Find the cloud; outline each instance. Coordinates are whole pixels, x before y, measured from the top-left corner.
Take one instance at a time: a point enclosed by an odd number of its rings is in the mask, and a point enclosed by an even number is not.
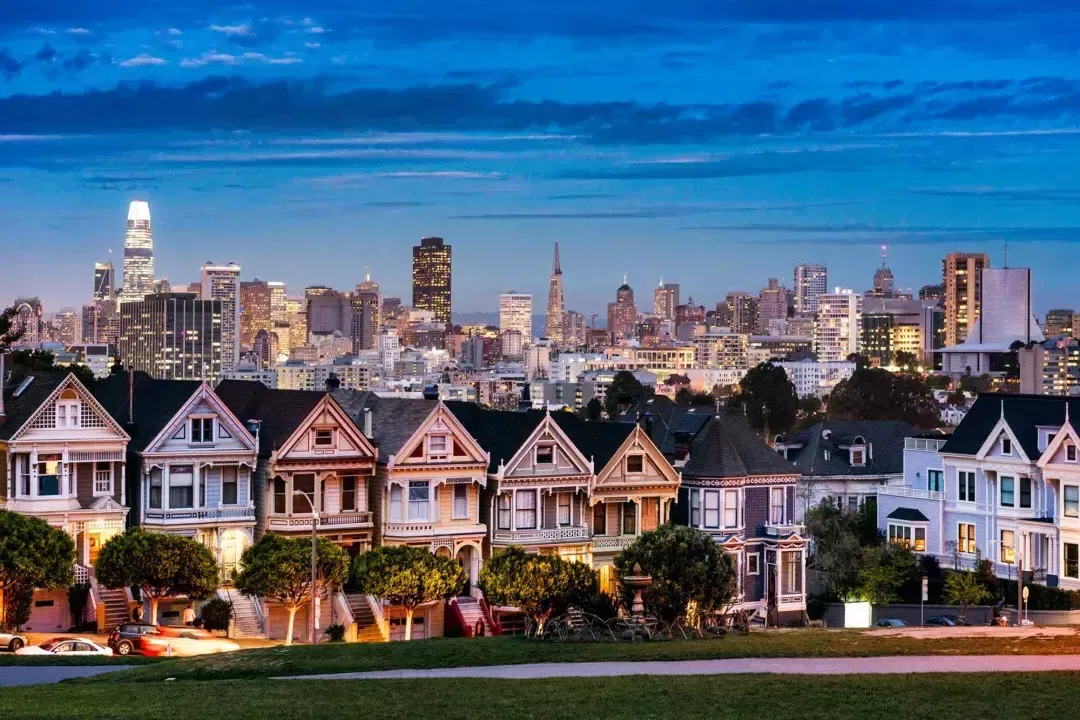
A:
[[[397,208],[418,207],[433,204],[426,201],[404,200],[384,200],[382,201],[368,201],[362,204],[368,207],[379,208]]]
[[[91,35],[92,31],[86,28],[80,27],[74,27],[67,30],[68,34],[79,36],[84,36]]]
[[[813,236],[813,242],[829,242],[838,244],[861,245],[867,244],[916,245],[962,243],[976,244],[993,242],[1026,243],[1058,242],[1067,243],[1080,243],[1080,226],[993,226],[899,225],[893,226],[862,223],[832,224],[798,224],[748,223],[686,226],[681,230],[697,232],[722,233],[726,239],[753,244],[766,243],[786,244],[804,242],[807,236]]]
[[[303,59],[290,55],[282,57],[269,57],[261,53],[249,51],[239,55],[210,51],[197,58],[187,58],[180,62],[181,67],[188,68],[200,67],[207,65],[237,65],[247,62],[264,63],[274,65],[288,65],[301,63]]]
[[[591,192],[575,193],[554,194],[546,196],[547,200],[564,201],[586,200],[595,199],[607,199],[619,197],[617,193]]]
[[[119,63],[119,65],[126,68],[152,66],[159,66],[167,63],[164,59],[150,55],[145,52]]]
[[[209,30],[231,36],[240,35],[251,35],[251,28],[249,24],[229,25],[221,25],[213,24],[208,27]]]
[[[22,70],[26,67],[26,63],[18,61],[8,47],[0,47],[0,72],[6,80],[11,80],[19,76]]]
[[[266,19],[260,19],[254,21],[232,25],[223,25],[213,24],[208,27],[210,31],[220,33],[226,36],[229,42],[247,48],[253,48],[267,44],[279,37],[282,31],[282,24]]]
[[[34,56],[35,60],[41,63],[48,64],[54,62],[59,56],[59,55],[55,48],[50,44],[46,42],[38,51]]]
[[[76,53],[63,60],[63,68],[73,74],[77,74],[88,67],[94,64],[99,63],[107,65],[112,62],[111,56],[107,54],[97,55],[85,49],[81,49]]]
[[[591,210],[564,212],[554,211],[545,211],[467,214],[452,215],[447,219],[458,220],[495,220],[499,221],[538,220],[597,220],[669,218],[690,216],[701,213],[716,212],[717,208],[686,206],[648,206],[623,210]]]
[[[909,188],[908,193],[922,196],[948,198],[975,199],[984,199],[998,201],[1010,201],[1020,203],[1075,203],[1080,200],[1080,189],[1063,187],[1009,188],[980,186],[974,187],[924,188]]]

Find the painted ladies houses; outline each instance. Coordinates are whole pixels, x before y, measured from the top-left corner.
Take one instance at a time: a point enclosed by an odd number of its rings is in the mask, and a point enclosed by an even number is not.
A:
[[[6,374],[0,361],[0,508],[38,517],[69,533],[75,541],[76,582],[91,582],[92,588],[88,617],[108,611],[114,620],[127,617],[129,596],[99,588],[93,578],[93,565],[104,542],[123,530],[128,512],[126,493],[123,481],[128,435],[74,375],[56,371],[37,371],[19,367]],[[36,591],[30,621],[23,626],[26,630],[45,632],[65,630],[86,618],[71,619],[66,591]]]

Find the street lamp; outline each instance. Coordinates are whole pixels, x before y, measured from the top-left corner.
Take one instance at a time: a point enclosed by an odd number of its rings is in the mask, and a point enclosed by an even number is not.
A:
[[[309,494],[299,489],[294,489],[293,494],[304,497],[309,503],[312,516],[311,524],[312,530],[311,559],[311,643],[317,646],[317,600],[318,596],[317,579],[317,527],[319,518],[315,503],[314,492]]]

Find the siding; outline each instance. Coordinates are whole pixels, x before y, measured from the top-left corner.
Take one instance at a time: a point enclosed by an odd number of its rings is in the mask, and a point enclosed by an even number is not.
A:
[[[648,532],[656,529],[658,525],[659,499],[654,497],[650,498],[642,498],[641,517],[641,527],[639,532]]]
[[[387,515],[388,511],[387,484],[387,471],[385,465],[378,464],[374,475],[368,479],[369,499],[368,507],[373,514],[373,546],[380,546],[383,542],[385,524],[388,519]]]
[[[7,499],[9,487],[8,488],[9,458],[9,454],[6,448],[0,448],[0,499]]]
[[[270,457],[259,457],[253,479],[253,496],[256,520],[255,529],[255,540],[257,541],[265,534],[267,526],[267,501],[268,477],[270,470]]]
[[[763,545],[758,544],[749,544],[744,547],[743,556],[743,588],[745,601],[752,602],[762,600],[764,593],[765,561]],[[747,573],[749,563],[746,559],[749,554],[759,554],[759,574],[751,575]]]
[[[745,531],[748,537],[764,537],[764,527],[768,518],[769,504],[769,487],[752,486],[744,488],[744,521]]]
[[[212,508],[217,508],[221,498],[221,486],[222,470],[218,467],[207,467],[202,469],[202,476],[201,480],[205,485],[205,495],[206,503],[205,507]]]
[[[93,495],[93,463],[80,462],[75,464],[76,474],[76,491],[79,504],[83,507],[88,507],[93,503],[95,499]]]
[[[879,530],[887,535],[888,515],[898,508],[908,508],[920,511],[928,518],[927,533],[927,553],[935,555],[943,553],[943,541],[956,539],[950,535],[955,534],[955,529],[947,538],[942,538],[942,505],[941,501],[918,498],[897,497],[883,494],[879,494],[877,498],[877,521]]]

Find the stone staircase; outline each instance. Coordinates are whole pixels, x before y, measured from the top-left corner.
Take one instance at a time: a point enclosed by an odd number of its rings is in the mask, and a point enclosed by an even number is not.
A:
[[[478,599],[470,596],[458,596],[456,600],[465,624],[469,629],[475,629],[478,620],[483,623],[483,636],[489,636],[494,635],[491,625],[485,617]]]
[[[358,592],[346,592],[345,594],[348,605],[357,625],[357,642],[382,642],[386,641],[376,621],[374,613],[371,608],[366,595]]]
[[[111,632],[121,625],[131,620],[131,613],[128,603],[127,595],[124,589],[109,589],[99,585],[98,591],[100,602],[105,606],[105,632]]]
[[[265,638],[260,615],[252,599],[228,587],[224,587],[218,590],[219,597],[232,604],[233,614],[233,635],[237,638]]]

